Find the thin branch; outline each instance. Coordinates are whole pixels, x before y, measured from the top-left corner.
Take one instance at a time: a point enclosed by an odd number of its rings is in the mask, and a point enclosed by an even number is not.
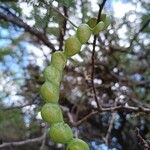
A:
[[[24,140],[24,141],[13,142],[5,143],[1,144],[0,147],[1,148],[13,146],[21,146],[27,144],[40,142],[44,139],[42,138],[45,138],[45,133],[41,136],[36,138]]]
[[[117,112],[114,112],[110,115],[112,115],[111,118],[109,126],[105,137],[104,138],[105,143],[108,145],[109,143],[109,138],[111,134],[111,132],[113,128],[113,124],[115,119],[116,113]],[[116,107],[117,106],[117,102],[115,100],[114,106]]]
[[[11,12],[13,11],[8,10],[10,9],[4,6],[2,6],[0,5],[1,10],[2,9],[8,14],[12,15],[13,17],[17,17],[17,15],[13,13]]]
[[[58,10],[58,9],[50,5],[51,8],[61,16],[65,19],[69,21],[67,22],[70,22],[76,29],[77,27],[71,20],[70,21],[68,17],[64,15],[59,11]]]
[[[59,36],[59,44],[60,42],[59,46],[59,50],[62,50],[63,46],[64,37],[66,32],[66,30],[67,20],[65,19],[64,18],[62,24],[59,25],[59,31],[60,29]],[[63,6],[64,16],[68,17],[67,8],[68,7]]]
[[[137,127],[135,131],[136,133],[137,139],[139,144],[143,149],[144,150],[150,150],[150,146],[149,142],[144,139],[140,134],[140,132],[138,128]]]
[[[50,4],[49,5],[50,7],[61,16],[66,20],[72,24],[76,29],[78,27],[70,20],[69,19],[67,16],[62,14],[58,9],[58,8],[55,7]],[[47,3],[43,0],[41,1],[46,5],[48,5],[48,3]]]
[[[29,104],[26,104],[18,106],[14,106],[3,108],[1,109],[5,111],[17,109],[22,109],[22,108],[27,106],[36,105],[32,103],[27,103]]]
[[[97,94],[96,93],[96,89],[94,84],[94,80],[95,68],[94,69],[95,65],[95,50],[97,37],[96,34],[94,37],[93,44],[92,57],[91,55],[92,65],[91,78],[91,82],[94,95],[94,98],[96,102],[98,109],[101,110],[102,108],[98,101]],[[106,2],[106,0],[102,0],[104,1],[99,5],[99,11],[97,20],[97,24],[99,22],[102,10]]]
[[[76,122],[74,122],[74,121],[71,114],[69,112],[68,115],[69,119],[72,125],[74,126],[78,126],[92,116],[98,113],[98,111],[94,111],[90,113],[84,117],[80,120]]]
[[[132,51],[130,52],[127,50],[130,49],[133,44],[133,43],[137,38],[142,31],[149,25],[150,21],[150,19],[148,19],[139,30],[137,33],[136,32],[130,42],[129,47],[125,48],[121,47],[115,47],[111,45],[109,46],[112,53],[113,52],[118,52],[125,53],[129,53],[133,55],[136,55],[136,53]]]
[[[112,113],[112,115],[109,126],[107,132],[107,133],[104,139],[105,142],[108,146],[108,141],[112,130],[115,117],[116,113],[114,113],[116,112]]]
[[[116,111],[125,112],[131,112],[132,114],[132,112],[136,113],[143,112],[148,114],[149,112],[150,114],[150,109],[149,108],[141,107],[137,107],[126,105],[128,106],[124,105],[126,106],[119,105],[121,106],[117,106],[108,108],[103,108],[101,112],[112,112]]]
[[[44,130],[43,138],[42,143],[39,150],[44,150],[45,142],[46,142],[47,130],[47,124]]]
[[[90,113],[81,119],[82,120],[77,121],[76,125],[79,125],[86,120],[97,113],[98,112],[94,111]]]
[[[131,39],[129,48],[131,48],[131,47],[133,43],[137,38],[140,33],[141,32],[149,25],[150,21],[150,19],[148,19],[143,25],[137,33],[135,33],[134,37]]]
[[[1,12],[0,13],[0,19],[2,19],[8,22],[12,22],[10,23],[17,25],[19,27],[23,28],[25,31],[30,33],[35,36],[47,46],[53,50],[51,51],[56,51],[55,47],[53,45],[45,35],[41,32],[36,29],[31,27],[20,19],[20,18],[10,15],[6,15]]]
[[[98,109],[93,111],[85,116],[80,120],[76,122],[74,122],[72,117],[69,116],[70,121],[73,126],[78,126],[88,119],[94,115],[105,112],[121,112],[134,113],[138,113],[142,112],[146,114],[147,115],[149,115],[150,113],[150,108],[141,107],[127,106],[129,105],[125,106],[119,105],[121,106],[115,106],[107,108],[101,108],[103,109],[99,110]],[[71,115],[70,113],[69,115]]]

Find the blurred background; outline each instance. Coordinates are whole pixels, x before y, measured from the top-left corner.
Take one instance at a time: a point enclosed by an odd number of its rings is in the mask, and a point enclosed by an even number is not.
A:
[[[93,36],[82,48],[81,52],[68,60],[67,65],[64,71],[64,77],[61,85],[60,98],[60,104],[63,110],[65,121],[72,127],[75,137],[79,137],[89,143],[91,150],[148,150],[150,147],[150,112],[150,17],[150,0],[106,0],[103,10],[111,19],[111,24],[106,31],[102,32],[98,35],[95,50],[95,72],[93,81],[95,86],[97,99],[103,108],[111,108],[116,106],[127,107],[133,107],[133,109],[119,109],[119,111],[112,111],[96,113],[83,121],[78,123],[80,119],[94,111],[97,107],[92,89],[91,76],[92,62],[91,58],[93,51]],[[5,150],[64,150],[66,146],[54,143],[46,136],[47,126],[41,119],[40,110],[44,103],[39,94],[39,88],[44,82],[42,73],[44,69],[50,62],[52,52],[59,50],[63,50],[65,40],[76,32],[76,28],[70,22],[78,26],[82,23],[86,23],[90,17],[98,17],[99,5],[105,1],[97,0],[0,0],[0,149]]]

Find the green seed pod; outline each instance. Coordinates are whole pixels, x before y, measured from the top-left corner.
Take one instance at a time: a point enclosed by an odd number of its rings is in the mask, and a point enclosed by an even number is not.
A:
[[[66,56],[65,56],[64,52],[60,51],[56,51],[58,52],[54,52],[52,55],[51,60],[51,65],[52,63],[54,67],[55,66],[59,71],[62,71],[64,68],[66,64],[67,60]]]
[[[72,36],[68,38],[65,42],[65,51],[64,52],[67,57],[70,57],[78,53],[79,53],[79,52],[81,48],[81,44],[77,37],[76,36]]]
[[[81,44],[85,44],[89,39],[92,33],[90,27],[86,24],[82,24],[78,27],[77,32],[77,36]]]
[[[104,22],[102,21],[101,21],[94,27],[93,32],[94,36],[95,35],[99,34],[99,32],[103,31],[103,30],[105,26]]]
[[[67,150],[90,150],[88,144],[82,140],[77,138],[72,140],[68,143]]]
[[[56,103],[58,102],[59,98],[59,87],[54,84],[50,82],[47,81],[41,86],[40,93],[42,97],[45,101],[45,102]]]
[[[44,105],[41,110],[41,115],[44,121],[48,122],[50,124],[58,123],[59,122],[63,122],[63,117],[62,112],[59,106],[60,105],[48,103]]]
[[[87,23],[88,24],[90,28],[94,28],[96,26],[97,22],[97,18],[90,18]]]
[[[66,144],[73,139],[73,134],[71,128],[67,125],[69,124],[63,123],[55,123],[57,124],[53,124],[50,129],[49,132],[48,132],[51,139],[52,140],[55,142],[59,143]]]
[[[55,66],[51,64],[51,65],[47,67],[44,71],[44,76],[45,80],[49,81],[57,85],[58,86],[59,86],[62,78],[62,72],[58,70]]]

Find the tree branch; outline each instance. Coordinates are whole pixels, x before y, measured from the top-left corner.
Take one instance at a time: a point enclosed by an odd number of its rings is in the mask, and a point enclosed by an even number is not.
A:
[[[35,36],[47,46],[53,50],[51,51],[56,51],[55,47],[53,45],[45,35],[41,32],[36,29],[31,27],[20,19],[20,18],[10,15],[5,15],[4,13],[0,12],[0,19],[2,19],[8,22],[12,22],[10,23],[17,25],[19,27],[24,29],[25,31],[30,33]]]
[[[144,150],[149,150],[150,148],[150,143],[145,140],[140,134],[140,132],[138,128],[135,129],[137,130],[135,130],[137,138],[139,144],[139,146],[140,144],[143,149]]]
[[[68,22],[69,22],[76,28],[78,27],[70,20],[69,20],[68,16],[62,14],[58,9],[58,8],[52,6],[50,1],[49,7],[50,7],[61,16],[66,20],[68,20]],[[40,0],[46,5],[48,5],[48,3],[43,0]]]
[[[135,33],[134,37],[131,39],[129,48],[131,48],[131,47],[133,43],[136,39],[137,37],[140,33],[141,32],[149,25],[150,21],[150,19],[148,19],[143,25],[137,33]]]
[[[93,44],[92,57],[91,55],[92,65],[91,78],[91,82],[94,95],[94,98],[96,102],[98,109],[101,110],[102,108],[98,101],[97,97],[96,90],[94,83],[94,79],[95,69],[95,50],[97,37],[96,34],[94,37]],[[106,2],[106,0],[102,0],[104,1],[99,5],[99,11],[97,20],[97,24],[99,22],[102,10]]]
[[[17,109],[22,109],[24,107],[28,106],[37,105],[33,103],[28,103],[27,104],[16,106],[12,106],[3,108],[1,109],[5,111]]]
[[[146,114],[147,115],[149,115],[150,114],[150,110],[149,108],[141,107],[128,106],[124,106],[120,105],[121,106],[115,106],[107,108],[102,108],[101,110],[97,109],[93,111],[85,116],[80,120],[76,122],[75,123],[71,117],[71,120],[70,121],[73,126],[78,126],[88,119],[94,115],[105,112],[121,112],[134,113],[138,113],[142,112]],[[70,120],[70,115],[69,118]]]
[[[66,31],[67,20],[65,19],[64,18],[62,24],[59,25],[59,32],[60,30],[59,35],[59,50],[61,51],[63,47],[63,44],[64,38]],[[64,16],[68,17],[67,11],[67,7],[63,6]]]
[[[44,150],[46,140],[47,132],[47,124],[46,127],[45,127],[43,136],[42,143],[39,150]]]
[[[115,121],[116,112],[114,112],[110,115],[112,115],[111,118],[107,132],[105,137],[104,138],[105,143],[108,145],[109,143],[109,138],[111,134],[113,127],[114,119]],[[115,107],[116,105],[116,100],[115,102]]]
[[[27,144],[33,143],[40,142],[44,139],[42,138],[45,138],[45,133],[41,136],[36,138],[24,140],[24,141],[13,142],[5,143],[1,144],[0,147],[1,148],[13,146],[21,146]]]
[[[113,125],[115,117],[115,113],[113,113],[111,118],[110,123],[108,128],[107,133],[104,139],[106,144],[108,145],[109,139],[110,136],[113,128]]]
[[[62,13],[58,11],[58,9],[53,7],[53,6],[50,5],[50,7],[54,10],[66,20],[68,20],[68,22],[70,22],[76,29],[77,27],[71,20],[70,21],[68,17],[63,15]]]

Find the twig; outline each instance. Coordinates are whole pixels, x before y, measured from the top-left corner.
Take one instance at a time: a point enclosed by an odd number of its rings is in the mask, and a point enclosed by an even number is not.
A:
[[[140,134],[140,132],[138,128],[135,129],[137,130],[135,130],[138,142],[138,143],[143,149],[144,150],[150,150],[150,147],[149,142],[144,139]]]
[[[131,39],[129,48],[131,48],[132,45],[134,41],[135,39],[136,41],[137,37],[140,33],[141,32],[149,25],[150,21],[150,19],[148,19],[143,25],[137,33],[135,33],[134,37]]]
[[[94,111],[90,113],[84,117],[80,120],[76,122],[74,122],[72,117],[70,113],[68,113],[68,116],[70,121],[73,126],[78,126],[86,120],[92,116],[98,113],[97,111]]]
[[[67,22],[70,22],[73,26],[77,28],[77,26],[70,20],[69,19],[67,16],[62,14],[58,9],[58,8],[55,7],[50,4],[49,4],[50,7],[61,16],[65,19],[69,21]],[[48,5],[44,0],[41,1],[46,5]]]
[[[94,95],[94,98],[96,102],[98,109],[101,110],[102,108],[98,101],[96,93],[96,89],[94,84],[94,80],[95,68],[94,69],[95,65],[95,50],[97,37],[96,34],[94,37],[93,44],[92,57],[91,55],[92,65],[91,78],[91,82]],[[106,0],[103,0],[102,4],[100,5],[99,6],[99,11],[97,20],[97,24],[99,22],[102,10],[105,4]]]
[[[44,150],[45,142],[46,142],[47,130],[47,125],[44,130],[43,138],[42,143],[39,150]]]
[[[68,20],[64,19],[63,20],[62,26],[60,23],[59,28],[60,31],[59,34],[60,32],[59,37],[59,50],[62,50],[63,46],[64,37],[66,32],[66,29],[67,21]],[[67,7],[63,6],[64,16],[68,17],[67,11]]]
[[[26,104],[18,106],[14,106],[10,107],[2,108],[2,110],[7,111],[9,110],[20,109],[24,107],[29,106],[35,105],[36,104],[29,103],[27,104]]]
[[[148,113],[146,114],[150,113],[150,109],[149,108],[141,107],[128,106],[130,105],[126,106],[119,105],[121,106],[117,106],[108,108],[104,108],[103,107],[102,112],[112,112],[116,111],[125,112],[132,112],[130,113],[135,112],[133,113],[143,112]]]
[[[65,19],[69,21],[67,22],[70,22],[76,29],[77,27],[68,17],[63,15],[62,13],[58,11],[58,9],[50,5],[50,7],[54,10]]]
[[[24,141],[10,142],[1,144],[0,147],[1,148],[15,146],[21,146],[27,144],[39,142],[43,141],[42,142],[42,146],[41,144],[40,150],[43,150],[45,144],[47,132],[47,124],[44,129],[43,135],[39,137],[31,139],[24,140]]]
[[[106,144],[107,146],[109,142],[109,139],[111,132],[113,128],[113,124],[115,119],[116,112],[114,112],[110,115],[112,115],[111,118],[109,126],[105,137],[104,136],[104,140]],[[116,107],[117,106],[117,102],[115,100],[114,106]]]
[[[146,114],[147,115],[149,115],[150,114],[150,110],[149,108],[141,107],[128,106],[124,106],[120,105],[121,106],[115,106],[107,108],[101,108],[103,109],[99,110],[98,109],[93,111],[85,116],[80,120],[76,122],[74,122],[72,117],[70,113],[69,116],[69,118],[72,125],[74,126],[78,126],[84,122],[84,121],[88,119],[94,115],[99,114],[97,113],[110,112],[122,112],[133,113],[137,113],[142,112]]]
[[[1,144],[0,147],[1,148],[13,146],[21,146],[27,144],[39,142],[41,142],[45,136],[45,134],[44,134],[41,136],[36,138],[24,140],[24,141],[13,142],[5,143]]]
[[[114,113],[116,112],[112,113],[112,115],[109,126],[107,132],[107,133],[104,139],[105,142],[108,146],[108,141],[112,130],[115,117],[116,113]]]

